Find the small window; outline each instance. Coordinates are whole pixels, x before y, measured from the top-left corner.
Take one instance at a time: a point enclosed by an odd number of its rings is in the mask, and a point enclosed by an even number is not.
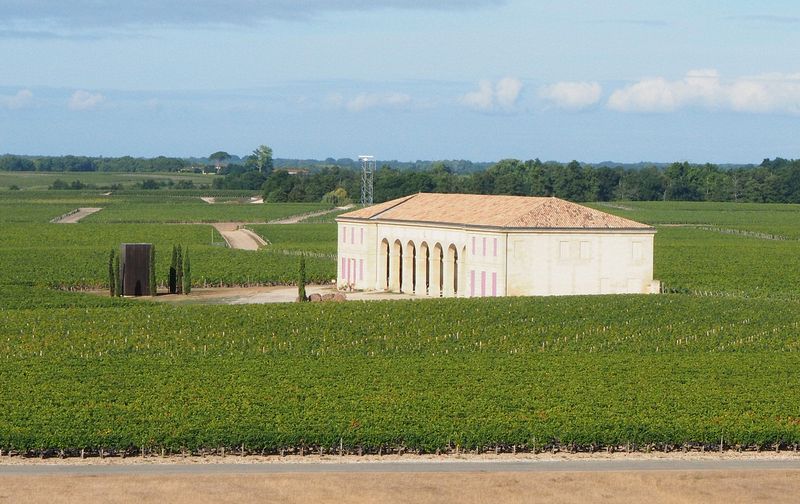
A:
[[[485,257],[487,254],[487,239],[488,238],[484,237],[482,239],[482,255]]]
[[[476,255],[476,237],[473,236],[472,239],[472,255]]]
[[[364,228],[360,228],[360,244],[362,244],[363,246],[364,240]]]
[[[342,231],[342,242],[345,243],[347,242],[346,237],[347,239],[347,227],[345,226],[343,226]]]
[[[498,249],[498,240],[499,239],[495,238],[493,240],[493,253],[494,257],[497,257]]]

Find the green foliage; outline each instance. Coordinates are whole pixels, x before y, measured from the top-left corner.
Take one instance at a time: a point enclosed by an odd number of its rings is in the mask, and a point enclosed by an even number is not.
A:
[[[177,294],[177,275],[178,253],[177,247],[173,244],[172,251],[172,256],[169,270],[168,283],[168,292],[171,294]]]
[[[307,301],[308,298],[306,294],[306,277],[305,254],[301,253],[299,261],[299,267],[297,284],[298,286],[298,298],[300,302]]]
[[[121,275],[121,270],[119,253],[114,253],[114,262],[113,266],[114,272],[114,278],[113,282],[114,288],[114,296],[119,297],[122,295],[123,289]]]
[[[115,260],[116,254],[114,248],[112,248],[108,259],[108,274],[109,292],[110,296],[116,296],[116,278],[117,276],[115,268]]]
[[[157,296],[156,266],[156,262],[155,245],[151,245],[149,258],[150,262],[150,267],[148,273],[150,296]]]
[[[183,267],[182,290],[183,294],[190,294],[192,285],[191,269],[191,265],[189,255],[189,250],[188,245],[183,256]]]
[[[454,299],[331,304],[292,304],[268,306],[166,306],[137,301],[106,308],[4,310],[0,325],[0,404],[0,447],[6,449],[121,449],[144,446],[149,450],[193,450],[239,446],[272,452],[291,447],[343,446],[350,450],[438,450],[517,446],[520,450],[553,446],[692,445],[761,446],[800,443],[799,397],[786,391],[800,387],[799,304],[788,301],[663,296],[601,296],[558,298]]]
[[[182,248],[180,244],[178,244],[176,250],[176,294],[183,294],[183,283],[184,279],[183,260]]]

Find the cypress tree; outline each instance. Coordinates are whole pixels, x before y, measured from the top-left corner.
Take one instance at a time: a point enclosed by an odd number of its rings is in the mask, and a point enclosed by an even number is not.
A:
[[[172,256],[169,272],[168,285],[170,294],[175,294],[177,291],[177,250],[175,245],[173,245]]]
[[[151,244],[150,251],[150,258],[149,281],[149,288],[151,296],[156,296],[157,294],[156,272],[155,257],[155,246]]]
[[[189,255],[189,251],[188,246],[183,259],[183,293],[188,295],[191,291],[191,269]]]
[[[298,285],[298,299],[302,302],[307,300],[306,292],[305,288],[306,282],[305,259],[305,255],[301,253],[300,258],[299,268]]]
[[[178,295],[183,293],[183,276],[184,278],[183,270],[183,261],[182,254],[181,245],[177,245],[176,268],[176,287]]]
[[[119,254],[114,254],[114,263],[113,267],[114,271],[114,295],[118,297],[122,295],[123,289],[121,280],[120,261]]]
[[[108,263],[108,271],[109,293],[111,297],[115,296],[116,292],[115,282],[116,278],[114,264],[115,254],[115,250],[112,248],[110,252]]]

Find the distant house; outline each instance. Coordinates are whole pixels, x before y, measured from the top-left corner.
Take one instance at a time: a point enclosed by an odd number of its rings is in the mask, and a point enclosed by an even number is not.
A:
[[[343,214],[338,217],[338,286],[358,289],[403,292],[423,296],[466,297],[634,293],[654,293],[659,291],[659,282],[653,280],[653,244],[656,231],[650,226],[556,198],[420,193]]]
[[[308,169],[298,168],[287,168],[286,171],[289,175],[306,175],[310,174]]]

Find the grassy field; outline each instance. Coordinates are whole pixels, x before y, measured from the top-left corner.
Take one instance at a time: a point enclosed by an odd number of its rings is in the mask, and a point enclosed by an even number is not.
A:
[[[48,224],[50,218],[78,206],[96,206],[97,194],[16,196],[0,199],[0,449],[21,451],[142,450],[245,449],[249,451],[323,448],[356,451],[499,449],[539,450],[554,447],[582,449],[633,445],[636,449],[694,447],[792,447],[800,442],[800,397],[792,393],[800,384],[800,281],[798,229],[790,224],[799,211],[794,206],[678,203],[621,203],[597,207],[656,225],[655,276],[678,293],[665,295],[441,300],[269,306],[173,306],[51,290],[49,286],[103,286],[109,249],[123,241],[155,242],[161,278],[166,278],[165,254],[174,242],[190,247],[195,284],[293,283],[299,250],[314,252],[306,266],[323,281],[335,273],[336,230],[333,224],[261,225],[250,226],[272,244],[259,252],[233,251],[212,244],[211,226],[166,224],[176,218],[213,219],[216,205],[192,205],[192,194],[157,202],[148,195],[128,194],[107,220],[90,219],[78,225]],[[125,204],[140,208],[147,223],[126,222]],[[270,216],[306,212],[306,207],[276,206]]]

